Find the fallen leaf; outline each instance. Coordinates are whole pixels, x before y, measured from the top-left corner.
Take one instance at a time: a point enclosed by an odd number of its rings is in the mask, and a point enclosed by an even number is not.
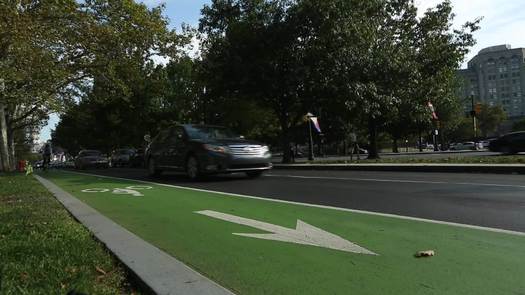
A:
[[[98,272],[104,275],[108,275],[106,274],[108,273],[99,267],[97,265],[95,268],[97,272]]]
[[[419,258],[424,257],[428,257],[435,256],[435,254],[434,250],[426,250],[422,251],[418,251],[415,255],[415,257]]]

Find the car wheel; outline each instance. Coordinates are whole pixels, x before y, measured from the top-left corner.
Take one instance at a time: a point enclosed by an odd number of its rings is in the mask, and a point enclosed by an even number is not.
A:
[[[262,176],[263,175],[263,171],[250,171],[246,172],[246,173],[249,178],[257,178]]]
[[[149,176],[155,177],[160,175],[163,172],[157,168],[156,165],[155,160],[152,158],[150,158],[148,162],[148,172]]]
[[[201,173],[199,166],[199,163],[196,157],[194,156],[189,156],[186,162],[186,172],[188,176],[191,180],[195,180],[201,177]]]

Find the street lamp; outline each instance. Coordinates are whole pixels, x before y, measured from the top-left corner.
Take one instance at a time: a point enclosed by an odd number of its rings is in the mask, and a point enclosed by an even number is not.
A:
[[[309,112],[305,115],[305,117],[308,125],[309,139],[309,149],[308,160],[312,161],[314,160],[313,145],[313,141],[311,123],[311,118],[316,116]]]

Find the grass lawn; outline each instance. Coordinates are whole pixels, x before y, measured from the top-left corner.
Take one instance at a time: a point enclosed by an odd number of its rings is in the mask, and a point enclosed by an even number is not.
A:
[[[0,174],[0,294],[65,294],[72,290],[88,294],[130,294],[135,293],[127,283],[125,272],[99,242],[95,241],[88,231],[70,216],[60,203],[42,186],[33,177],[20,174]]]
[[[41,175],[119,224],[237,294],[357,294],[361,295],[392,294],[414,295],[431,294],[522,294],[525,289],[525,251],[525,237],[438,224],[293,204],[287,204],[216,193],[165,186],[149,183],[150,189],[140,189],[141,196],[120,194],[117,190],[145,184],[140,182],[58,171]],[[362,246],[378,255],[365,255],[306,245],[238,236],[232,233],[256,234],[265,232],[254,228],[195,213],[203,210],[209,210],[294,229],[298,219]],[[421,250],[436,250],[436,257],[416,259],[413,254]]]

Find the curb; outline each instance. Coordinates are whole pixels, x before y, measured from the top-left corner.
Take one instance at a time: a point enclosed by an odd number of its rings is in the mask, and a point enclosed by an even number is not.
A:
[[[302,170],[337,170],[360,171],[377,171],[400,172],[435,172],[458,173],[482,173],[505,174],[525,174],[525,165],[519,164],[497,164],[493,165],[481,164],[274,164],[273,169]]]
[[[70,213],[80,222],[132,273],[155,294],[185,294],[229,295],[233,293],[202,275],[168,254],[143,240],[66,192],[48,180],[37,175],[33,176],[45,186]]]

